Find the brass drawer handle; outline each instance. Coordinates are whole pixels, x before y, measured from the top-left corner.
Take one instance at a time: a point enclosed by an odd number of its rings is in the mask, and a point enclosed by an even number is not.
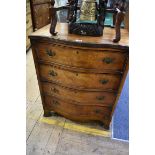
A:
[[[100,101],[103,100],[104,100],[105,97],[103,96],[97,96],[96,99]]]
[[[97,114],[99,114],[101,111],[98,109],[96,109],[95,112]]]
[[[57,73],[52,70],[52,71],[49,72],[49,75],[53,76],[57,76]]]
[[[51,88],[51,91],[55,93],[59,93],[59,90],[55,88]]]
[[[46,53],[48,56],[52,56],[51,57],[56,55],[56,53],[54,51],[46,49]]]
[[[103,84],[107,84],[108,82],[108,80],[104,79],[99,81],[101,82],[99,83]]]
[[[52,104],[57,105],[61,104],[57,101],[55,100],[54,100],[53,99]]]
[[[111,57],[106,57],[105,59],[104,57],[102,61],[106,63],[107,64],[109,64],[113,62],[113,59],[109,58]]]

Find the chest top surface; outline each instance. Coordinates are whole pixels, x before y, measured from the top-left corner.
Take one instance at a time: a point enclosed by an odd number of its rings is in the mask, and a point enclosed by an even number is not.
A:
[[[70,43],[71,45],[75,45],[95,47],[106,47],[106,46],[110,47],[123,48],[128,49],[129,45],[128,42],[129,38],[128,31],[125,29],[121,29],[121,40],[117,43],[113,43],[112,41],[115,35],[115,29],[109,27],[105,27],[103,31],[103,36],[99,37],[83,36],[79,35],[71,34],[68,33],[68,24],[66,23],[58,23],[56,28],[56,32],[58,32],[57,36],[51,36],[50,32],[49,31],[50,25],[48,25],[34,32],[30,35],[29,36],[30,39],[38,39],[42,40],[54,41],[62,43]]]

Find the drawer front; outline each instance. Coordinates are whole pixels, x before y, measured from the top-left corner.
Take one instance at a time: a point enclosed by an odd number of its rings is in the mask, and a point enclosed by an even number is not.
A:
[[[101,51],[97,51],[88,49],[81,49],[71,48],[64,46],[50,45],[52,44],[47,45],[46,44],[42,45],[37,45],[36,49],[37,53],[39,59],[47,62],[51,62],[51,61],[56,63],[65,65],[70,66],[81,68],[91,69],[104,70],[115,70],[122,71],[126,58],[126,53],[124,52],[122,53],[113,49],[108,49],[108,48]]]
[[[116,96],[114,93],[99,91],[101,92],[87,91],[81,91],[73,89],[65,88],[61,86],[58,86],[58,85],[45,82],[43,82],[42,85],[43,90],[44,94],[46,94],[59,97],[62,98],[75,101],[78,102],[83,105],[98,105],[111,106],[109,107],[113,106]]]
[[[67,70],[59,69],[58,68],[47,65],[41,65],[39,66],[40,70],[40,75],[42,80],[46,80],[61,84],[67,87],[67,86],[73,88],[86,89],[102,89],[106,90],[108,89],[113,90],[117,90],[119,86],[121,78],[121,76],[120,75],[104,74],[85,73],[81,73],[73,72]]]
[[[66,115],[71,119],[72,117],[76,119],[81,119],[85,118],[87,120],[95,120],[99,119],[99,120],[104,118],[108,119],[109,118],[111,113],[111,109],[106,107],[99,106],[95,106],[91,105],[91,106],[86,105],[82,105],[72,104],[71,103],[60,100],[57,99],[52,97],[46,96],[45,97],[45,102],[46,106],[49,110],[57,112],[62,115],[66,116]]]

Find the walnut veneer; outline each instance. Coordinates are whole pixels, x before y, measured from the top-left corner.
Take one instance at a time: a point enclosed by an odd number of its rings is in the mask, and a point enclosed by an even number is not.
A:
[[[126,30],[122,30],[122,40],[118,43],[113,43],[111,38],[115,35],[114,29],[108,28],[104,28],[104,33],[102,37],[90,37],[68,34],[67,24],[61,24],[57,24],[58,36],[51,36],[49,32],[49,25],[35,32],[29,36],[31,41],[33,54],[36,70],[40,90],[44,112],[44,116],[51,116],[51,110],[63,116],[72,120],[85,122],[86,121],[98,121],[102,122],[105,128],[109,128],[110,122],[119,97],[128,71],[128,55],[129,50],[128,43],[128,33]]]

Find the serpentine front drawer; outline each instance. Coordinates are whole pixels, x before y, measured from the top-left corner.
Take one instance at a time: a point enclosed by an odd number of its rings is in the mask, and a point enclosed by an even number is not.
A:
[[[38,57],[38,60],[41,60],[45,62],[53,62],[61,65],[65,65],[73,67],[83,68],[90,69],[95,69],[99,71],[103,70],[122,71],[126,61],[127,56],[127,52],[123,52],[123,50],[110,49],[106,48],[101,50],[93,50],[89,48],[85,49],[76,48],[64,46],[62,45],[49,44],[43,43],[45,44],[37,44],[35,47],[36,52]]]
[[[66,70],[51,66],[41,64],[43,65],[39,65],[40,76],[42,80],[44,80],[54,82],[65,86],[82,89],[95,89],[108,90],[112,90],[116,91],[118,88],[120,83],[121,77],[121,75],[119,74],[102,74],[86,73],[82,73],[71,71]]]
[[[93,105],[87,106],[89,105],[84,105],[82,106],[74,103],[68,102],[64,101],[66,100],[61,100],[53,97],[47,96],[45,96],[45,104],[48,109],[53,110],[67,117],[68,118],[72,118],[72,120],[81,121],[81,118],[83,122],[91,120],[97,120],[108,119],[110,117],[111,109],[111,108],[100,106]]]
[[[66,87],[61,86],[56,84],[46,82],[42,82],[42,85],[43,93],[48,95],[51,96],[57,96],[59,98],[70,100],[77,102],[81,105],[94,105],[107,106],[112,107],[116,98],[117,94],[113,92],[99,91],[91,91],[79,90]]]

